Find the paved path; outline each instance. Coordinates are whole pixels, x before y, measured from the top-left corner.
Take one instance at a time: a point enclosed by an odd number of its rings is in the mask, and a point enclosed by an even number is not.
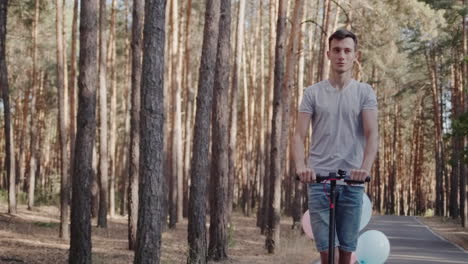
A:
[[[468,252],[446,240],[430,230],[427,226],[420,222],[416,217],[406,216],[373,216],[370,222],[361,233],[367,230],[377,230],[383,232],[390,241],[391,253],[385,264],[452,264],[468,264]],[[312,263],[319,263],[319,260],[316,260]]]
[[[441,264],[445,263],[458,264],[468,264],[468,252],[446,240],[433,232],[425,225],[420,222],[416,217],[406,216],[373,216],[365,230],[378,230],[384,233],[390,241],[391,250],[389,258],[387,260],[386,264]]]

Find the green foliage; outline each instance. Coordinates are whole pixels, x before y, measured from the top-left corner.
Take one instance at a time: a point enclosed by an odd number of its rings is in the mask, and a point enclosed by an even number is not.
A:
[[[38,189],[37,189],[35,193],[35,204],[36,206],[47,205],[51,205],[55,206],[60,207],[60,194],[56,192],[52,192],[48,190]]]
[[[20,204],[27,204],[28,200],[28,198],[27,193],[23,192],[19,192],[18,194],[17,192],[17,203]]]
[[[8,201],[8,194],[7,190],[0,189],[0,202],[5,203]]]
[[[230,224],[228,224],[228,247],[232,248],[233,247],[236,245],[236,240],[234,238],[234,233],[235,229],[234,225]]]
[[[452,120],[452,126],[453,134],[456,136],[462,136],[460,137],[467,136],[468,134],[468,113],[463,113],[459,118]]]
[[[51,228],[55,228],[59,227],[60,223],[52,222],[34,222],[33,224],[36,226],[40,227]]]

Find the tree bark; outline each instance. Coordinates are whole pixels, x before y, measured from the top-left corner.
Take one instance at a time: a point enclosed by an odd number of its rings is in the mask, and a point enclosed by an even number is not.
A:
[[[30,147],[31,151],[30,164],[29,168],[30,170],[29,174],[28,203],[28,210],[31,210],[34,205],[35,180],[37,164],[37,157],[38,159],[37,150],[37,125],[36,118],[30,118]],[[35,12],[33,24],[33,34],[32,40],[33,44],[32,51],[33,55],[32,56],[33,65],[32,76],[32,89],[33,93],[31,100],[31,116],[35,116],[37,107],[36,102],[39,95],[37,91],[39,87],[37,84],[38,75],[37,74],[37,38],[39,14],[39,0],[35,0]]]
[[[5,143],[5,157],[6,171],[9,185],[8,190],[8,214],[16,214],[17,205],[16,204],[16,187],[15,182],[16,176],[14,148],[13,128],[11,119],[11,115],[9,93],[8,74],[6,60],[6,51],[5,49],[7,29],[7,12],[8,0],[1,0],[0,3],[0,85],[2,92],[4,119]]]
[[[174,126],[173,133],[175,142],[173,142],[173,160],[174,168],[173,172],[175,173],[177,181],[177,201],[176,205],[177,209],[177,221],[181,221],[183,217],[183,150],[182,146],[183,142],[182,135],[182,115],[181,94],[182,84],[183,66],[183,62],[182,33],[181,23],[177,22],[178,31],[174,31],[174,36],[178,37],[176,42],[173,43],[177,51],[177,55],[174,61],[176,64],[174,68],[175,78],[175,97],[174,95],[175,103],[175,113],[173,125]],[[178,16],[179,9],[175,0],[173,9],[172,11],[174,16]]]
[[[184,155],[183,168],[184,166],[183,185],[183,216],[188,216],[188,198],[189,194],[188,189],[188,180],[190,169],[191,152],[192,140],[193,124],[192,124],[194,108],[194,92],[191,88],[191,82],[190,53],[191,49],[189,48],[190,38],[190,26],[192,6],[192,0],[188,0],[186,11],[185,34],[185,49],[184,60],[183,64],[184,66],[183,83],[184,87],[185,113],[184,127],[185,131]]]
[[[131,36],[129,33],[129,23],[128,18],[130,14],[129,7],[129,0],[125,0],[124,4],[125,6],[125,76],[124,91],[122,94],[121,100],[123,105],[124,119],[124,145],[120,149],[119,154],[123,163],[121,166],[120,175],[120,191],[121,195],[120,206],[120,213],[123,217],[128,206],[128,189],[130,160],[131,158],[129,154],[130,150],[130,133],[131,127],[130,122],[131,95],[130,97],[131,89],[131,61],[132,63],[130,52],[131,48],[130,44],[131,40]]]
[[[210,235],[208,255],[209,259],[217,261],[227,259],[228,251],[228,232],[227,228],[228,220],[227,200],[228,196],[228,148],[229,143],[228,132],[229,125],[228,114],[229,79],[230,71],[230,62],[231,48],[230,44],[231,32],[231,5],[230,0],[222,0],[221,4],[219,26],[219,34],[217,47],[216,70],[214,78],[213,119],[212,133],[214,145],[212,143],[212,156],[210,182],[210,227],[209,231]]]
[[[109,214],[110,218],[115,217],[115,198],[116,176],[116,169],[117,165],[116,161],[117,121],[116,115],[117,109],[117,87],[116,64],[116,31],[115,27],[116,19],[116,0],[112,0],[112,10],[111,14],[110,37],[108,41],[108,66],[110,69],[111,91],[110,114],[110,120],[109,151],[110,174],[109,177]]]
[[[68,226],[69,218],[70,182],[69,171],[69,165],[67,147],[67,124],[65,108],[65,91],[64,82],[63,39],[63,8],[61,0],[56,0],[56,24],[57,62],[57,83],[59,107],[59,126],[60,148],[61,172],[61,214],[60,237],[64,239],[68,238],[69,234],[69,228]]]
[[[305,63],[304,40],[305,22],[300,26],[298,45],[298,53],[299,55],[297,75],[298,82],[297,93],[298,91],[296,98],[294,98],[295,104],[293,110],[295,123],[297,122],[298,110],[297,111],[300,101],[298,101],[302,98],[304,89]],[[300,226],[300,224],[302,213],[303,200],[302,199],[303,189],[303,184],[299,181],[293,180],[294,190],[294,195],[292,207],[292,219],[293,223],[292,227],[293,229]],[[292,174],[296,169],[291,166]],[[301,19],[304,19],[304,14],[303,13]],[[292,127],[296,127],[293,124]],[[295,164],[292,161],[291,164]]]
[[[98,34],[97,0],[90,0],[88,1],[81,1],[80,24],[80,47],[78,84],[79,90],[79,100],[77,122],[77,132],[75,154],[75,158],[73,167],[74,171],[72,175],[74,175],[72,187],[71,236],[70,242],[69,261],[70,264],[75,264],[91,263],[91,233],[90,210],[91,203],[90,198],[90,185],[93,172],[93,149],[96,130],[96,122],[95,118],[96,106],[97,66],[97,44]]]
[[[76,100],[77,96],[76,81],[76,62],[77,48],[78,12],[78,0],[74,0],[72,27],[71,46],[70,76],[68,80],[69,82],[68,86],[69,90],[70,118],[69,116],[70,125],[69,123],[70,147],[70,160],[73,161],[74,159],[75,140],[76,134]],[[70,168],[70,172],[74,172],[73,168]],[[71,174],[71,178],[73,177]]]
[[[287,160],[291,157],[288,152],[288,145],[290,137],[290,126],[289,128],[291,114],[290,111],[291,99],[292,101],[295,85],[295,78],[296,66],[298,59],[298,51],[301,22],[303,16],[304,2],[303,0],[296,0],[292,16],[292,25],[286,53],[286,67],[284,77],[281,84],[282,115],[281,130],[281,145],[280,158],[282,163],[280,175],[286,175],[285,183],[287,181],[287,193],[285,199],[285,204],[286,208],[290,208],[290,203],[292,191],[292,185],[291,180],[294,176],[289,173],[290,171],[287,167]]]
[[[465,11],[465,14],[462,18],[462,39],[463,37],[462,45],[463,59],[464,57],[462,68],[463,66],[463,72],[462,76],[463,80],[462,85],[462,90],[461,94],[464,94],[462,109],[465,114],[468,109],[468,98],[467,94],[468,78],[468,39],[467,28],[468,16]],[[461,222],[462,226],[466,229],[467,228],[468,216],[467,183],[466,170],[467,172],[467,164],[463,163],[461,166],[460,175],[465,175],[465,177],[460,177],[460,206]],[[461,140],[463,149],[466,149],[468,142],[468,136],[464,135],[464,139]],[[462,0],[462,6],[466,6],[466,0]]]
[[[166,4],[166,0],[150,0],[145,2],[143,57],[141,87],[141,95],[143,99],[140,110],[140,122],[141,134],[140,155],[139,207],[137,237],[137,246],[135,254],[134,263],[143,264],[149,263],[154,264],[160,263],[161,236],[163,225],[161,217],[163,208],[164,194],[163,152],[164,144],[164,63]]]
[[[237,26],[235,52],[233,70],[231,81],[230,110],[229,122],[230,126],[229,150],[228,154],[229,160],[228,189],[228,217],[230,221],[232,210],[232,205],[234,197],[234,188],[236,173],[236,157],[237,153],[236,149],[237,135],[237,120],[238,112],[237,107],[239,90],[238,86],[242,56],[244,32],[245,0],[240,0],[239,4]]]
[[[321,34],[320,50],[319,55],[319,65],[317,69],[319,73],[317,74],[317,78],[321,78],[316,80],[316,82],[327,79],[328,77],[325,70],[326,64],[326,58],[325,54],[327,49],[328,34],[329,20],[331,5],[331,0],[324,0],[324,9],[322,21],[322,27],[323,31]]]
[[[438,79],[435,58],[433,51],[427,51],[425,55],[426,57],[426,61],[431,80],[433,109],[434,113],[433,115],[435,135],[435,153],[436,175],[436,202],[435,215],[442,216],[444,215],[444,201],[443,182],[444,178],[443,173],[444,172],[443,167],[444,165],[442,161],[443,160],[442,155],[442,129],[440,107],[440,97],[437,79]]]
[[[264,234],[267,228],[268,224],[268,213],[270,201],[270,161],[271,152],[270,154],[271,144],[271,129],[273,109],[274,79],[274,75],[275,43],[276,36],[275,23],[275,19],[276,15],[275,11],[277,6],[277,0],[270,0],[269,13],[270,11],[270,27],[269,31],[270,35],[269,56],[269,68],[268,91],[267,104],[268,108],[267,115],[267,126],[265,140],[264,142],[265,146],[265,169],[263,189],[262,214],[261,229],[261,233]]]
[[[107,228],[108,194],[108,146],[107,142],[108,138],[107,132],[107,85],[106,81],[107,55],[106,49],[107,39],[107,27],[106,4],[106,0],[100,0],[99,11],[99,115],[100,127],[99,134],[100,136],[99,145],[99,207],[97,227]]]
[[[282,148],[281,143],[283,102],[281,98],[282,96],[282,86],[284,70],[284,50],[286,34],[286,0],[280,0],[279,2],[277,26],[274,79],[274,99],[273,110],[270,158],[270,192],[267,234],[266,241],[266,246],[269,253],[274,253],[276,248],[279,248],[280,230],[280,219],[281,187],[281,171],[282,173],[281,162]]]
[[[460,216],[458,200],[460,178],[460,166],[463,166],[463,159],[460,159],[460,153],[461,155],[460,146],[461,146],[460,137],[456,132],[452,137],[452,154],[451,163],[450,188],[449,197],[446,198],[449,200],[449,214],[454,220]],[[451,99],[452,109],[451,114],[452,122],[458,119],[459,115],[459,108],[462,101],[458,99],[462,96],[457,92],[459,91],[458,70],[457,65],[450,65],[451,73]],[[457,52],[453,52],[455,57],[457,56]]]
[[[210,133],[206,133],[210,130],[211,120],[213,84],[215,72],[215,67],[219,27],[220,5],[220,0],[207,0],[206,5],[205,20],[201,59],[199,73],[197,104],[195,122],[193,153],[191,164],[191,180],[189,205],[188,238],[189,250],[187,262],[193,264],[207,263],[207,248],[205,218],[206,218],[206,207],[205,203],[206,193],[206,177],[209,173],[209,166],[207,157],[209,154]]]
[[[182,51],[181,44],[179,48],[181,36],[179,28],[178,11],[178,0],[172,0],[171,11],[172,38],[171,45],[171,61],[172,65],[171,84],[173,91],[171,106],[172,110],[170,115],[172,128],[172,136],[170,137],[172,141],[170,145],[173,148],[168,152],[173,155],[170,157],[172,172],[170,176],[174,184],[173,185],[170,190],[171,196],[171,205],[169,225],[170,228],[175,228],[176,223],[183,218],[182,211],[183,195],[181,187],[183,183],[182,180],[183,175],[182,166],[183,157],[182,153],[181,112],[181,90],[182,64]]]
[[[131,42],[132,55],[131,92],[131,120],[130,143],[130,161],[129,172],[128,207],[128,229],[129,249],[135,249],[138,213],[138,185],[139,181],[140,131],[140,110],[141,106],[140,97],[141,75],[142,69],[142,39],[144,15],[144,0],[133,0],[132,29],[132,44]]]

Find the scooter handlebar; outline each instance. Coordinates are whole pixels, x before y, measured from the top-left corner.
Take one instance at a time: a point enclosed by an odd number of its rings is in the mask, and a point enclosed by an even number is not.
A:
[[[350,176],[348,175],[340,175],[328,176],[324,176],[317,174],[316,177],[316,182],[319,183],[332,179],[340,180],[343,179],[345,183],[354,184],[363,184],[367,182],[370,182],[371,178],[370,176],[367,176],[365,180],[366,181],[358,181],[350,179]],[[299,176],[296,175],[296,180],[300,180]]]

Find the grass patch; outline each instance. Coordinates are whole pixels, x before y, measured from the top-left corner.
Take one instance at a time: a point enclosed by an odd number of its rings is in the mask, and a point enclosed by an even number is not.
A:
[[[7,203],[8,199],[8,192],[6,190],[0,189],[0,202],[5,203]]]
[[[51,222],[35,222],[33,223],[35,226],[49,228],[54,228],[59,226],[59,223]]]
[[[35,196],[35,206],[48,205],[50,205],[60,207],[60,194],[58,193],[53,193],[49,190],[41,189],[36,189]]]
[[[236,244],[236,240],[234,238],[234,233],[235,229],[234,225],[230,224],[228,224],[228,247],[234,247]]]

